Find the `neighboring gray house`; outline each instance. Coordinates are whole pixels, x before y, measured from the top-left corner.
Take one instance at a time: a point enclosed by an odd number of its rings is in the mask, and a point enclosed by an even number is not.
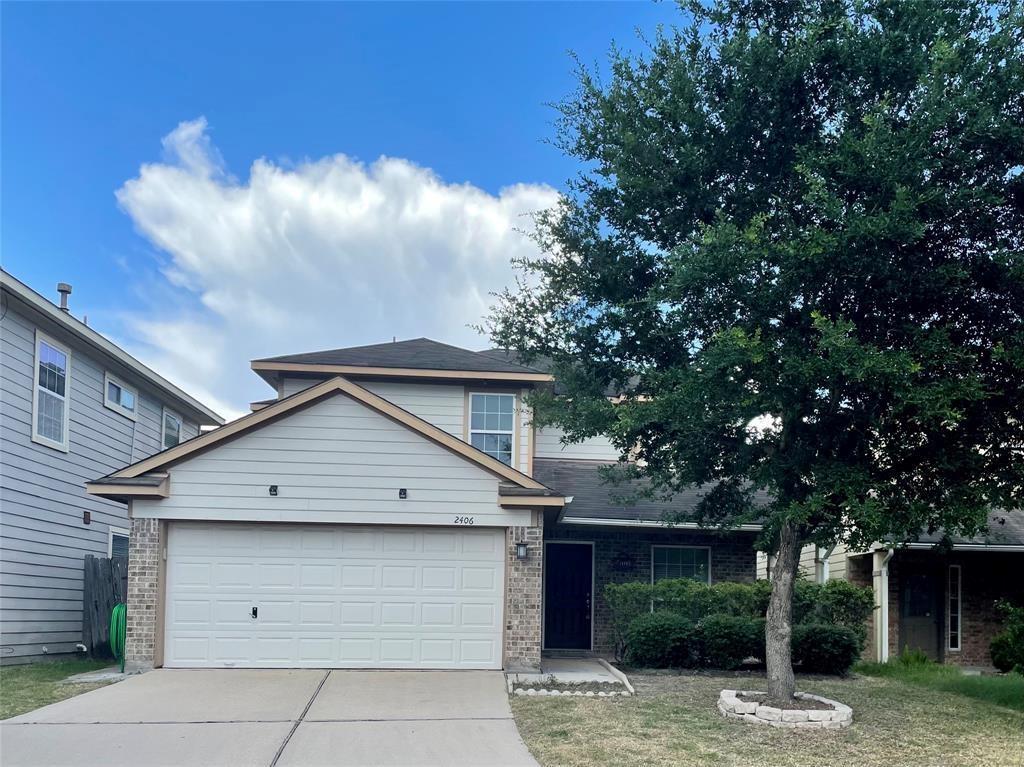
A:
[[[84,482],[197,436],[200,427],[223,424],[222,418],[84,324],[7,273],[0,270],[0,358],[0,644],[0,663],[13,663],[73,652],[82,638],[83,556],[127,555],[130,524],[125,505],[85,494]]]

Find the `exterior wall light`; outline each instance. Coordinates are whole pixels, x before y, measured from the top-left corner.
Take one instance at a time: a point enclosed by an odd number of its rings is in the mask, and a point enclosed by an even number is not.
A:
[[[528,552],[529,554],[528,544],[524,542],[516,543],[516,560],[524,560],[528,559]]]

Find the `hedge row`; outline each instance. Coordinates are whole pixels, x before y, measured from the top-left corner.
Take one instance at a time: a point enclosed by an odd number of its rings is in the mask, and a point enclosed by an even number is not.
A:
[[[640,665],[695,666],[734,668],[746,657],[764,658],[764,619],[770,595],[770,582],[705,584],[685,579],[644,583],[609,584],[605,590],[618,656]],[[867,621],[875,607],[871,590],[838,580],[820,584],[799,580],[795,587],[793,611],[793,657],[807,670],[822,670],[827,666],[830,673],[843,673],[862,651],[867,637]],[[658,640],[653,636],[663,629],[670,639]],[[808,644],[816,641],[821,644],[820,652]]]
[[[634,620],[628,631],[628,661],[637,666],[657,668],[664,667],[736,669],[749,657],[763,659],[765,654],[765,619],[726,615],[711,615],[696,625],[676,613],[661,611],[641,616]],[[860,646],[854,632],[845,626],[811,623],[794,625],[791,645],[794,663],[801,671],[814,673],[845,674],[860,655]]]
[[[993,664],[998,670],[1006,672],[1013,671],[1024,675],[1024,606],[1016,606],[1002,599],[997,605],[998,609],[1004,616],[1006,621],[1004,630],[993,638],[990,645],[990,651]]]

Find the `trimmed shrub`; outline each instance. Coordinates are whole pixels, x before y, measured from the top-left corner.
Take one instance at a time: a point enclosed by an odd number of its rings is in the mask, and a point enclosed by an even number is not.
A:
[[[874,596],[870,587],[861,587],[842,580],[831,580],[819,586],[811,612],[803,622],[836,625],[851,629],[857,638],[860,652],[866,647],[867,635],[867,622],[875,608]]]
[[[1024,674],[1024,607],[1015,606],[1005,601],[1000,601],[996,606],[1006,617],[1006,628],[992,639],[990,646],[990,653],[993,664],[998,670],[1006,672],[1013,671]]]
[[[627,659],[633,665],[641,667],[661,668],[687,666],[692,665],[692,654],[691,645],[694,629],[692,624],[679,615],[669,612],[660,611],[640,616],[635,619],[628,629],[626,637]]]
[[[742,616],[722,615],[711,615],[703,620],[697,628],[698,648],[701,665],[712,668],[730,670],[738,668],[747,657],[764,658],[765,648],[764,620]]]
[[[694,623],[698,621],[705,615],[709,614],[709,593],[710,589],[707,584],[688,579],[663,579],[654,584],[652,588],[652,600],[655,610],[671,612],[684,617]]]
[[[856,661],[861,653],[861,647],[855,632],[848,627],[835,625],[810,623],[793,625],[791,643],[794,663],[799,665],[800,670],[805,673],[846,674]]]
[[[651,612],[652,596],[652,587],[649,583],[632,582],[621,584],[607,583],[604,592],[605,600],[609,608],[611,630],[615,643],[615,656],[617,660],[624,660],[627,654],[627,636],[632,623],[640,617]]]
[[[707,590],[706,609],[703,615],[729,615],[756,618],[764,617],[767,607],[771,584],[767,581],[756,581],[752,583],[722,582],[710,586]]]

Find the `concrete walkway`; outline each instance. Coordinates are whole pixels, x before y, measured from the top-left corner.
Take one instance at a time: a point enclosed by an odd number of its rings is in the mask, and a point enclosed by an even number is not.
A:
[[[309,767],[314,765],[536,767],[517,731],[509,708],[504,677],[500,672],[257,670],[158,670],[117,683],[0,723],[0,763],[7,767],[53,767],[61,764],[82,767],[131,767],[207,765],[277,767]]]

